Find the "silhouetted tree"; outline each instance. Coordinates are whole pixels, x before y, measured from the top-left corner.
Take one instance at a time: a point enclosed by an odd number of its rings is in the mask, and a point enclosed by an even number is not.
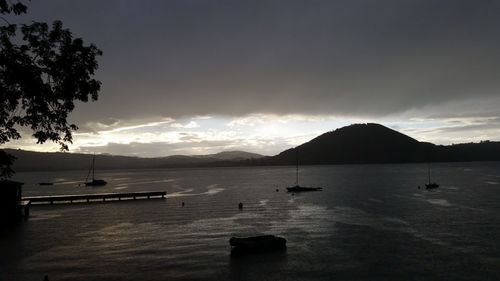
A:
[[[74,101],[80,101],[97,100],[101,82],[92,78],[98,65],[95,57],[103,54],[94,44],[84,45],[82,38],[73,38],[72,34],[68,29],[64,29],[61,21],[54,21],[50,28],[47,23],[39,22],[32,22],[28,24],[20,24],[10,23],[11,19],[26,12],[27,8],[23,3],[6,0],[0,0],[0,58],[0,145],[22,137],[18,131],[19,127],[28,127],[40,144],[48,140],[58,143],[63,151],[68,149],[67,144],[72,142],[72,132],[78,129],[76,125],[67,123],[68,114],[74,109]],[[0,178],[10,177],[13,173],[11,166],[15,158],[0,150]]]

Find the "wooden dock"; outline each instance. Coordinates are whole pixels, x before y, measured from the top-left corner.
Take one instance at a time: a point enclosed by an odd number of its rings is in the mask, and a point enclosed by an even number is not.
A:
[[[84,203],[114,201],[128,200],[145,199],[151,199],[155,198],[160,199],[164,199],[166,195],[166,191],[150,191],[148,192],[139,192],[117,193],[106,193],[90,194],[68,195],[35,196],[31,196],[23,197],[22,200],[28,202],[27,205],[34,204],[43,204],[66,203]]]

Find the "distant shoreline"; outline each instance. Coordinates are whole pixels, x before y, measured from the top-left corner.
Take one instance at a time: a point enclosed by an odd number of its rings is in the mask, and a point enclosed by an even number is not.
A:
[[[151,171],[166,170],[194,170],[217,169],[221,169],[232,168],[236,169],[255,168],[263,167],[272,168],[286,167],[295,168],[294,164],[284,165],[245,165],[223,166],[195,166],[173,167],[164,167],[160,168],[156,167],[146,168],[110,168],[102,169],[98,172],[117,171],[134,171],[147,170]],[[308,164],[300,165],[301,168],[309,167],[334,166],[361,166],[365,165],[367,166],[390,165],[409,165],[420,164],[424,165],[431,164],[444,164],[477,163],[483,163],[487,164],[492,163],[500,163],[500,160],[490,160],[488,161],[447,161],[425,162],[412,162],[390,163],[347,163],[325,164]],[[61,172],[81,172],[85,174],[88,170],[82,169],[36,170],[24,170],[18,169],[15,173],[28,173]]]

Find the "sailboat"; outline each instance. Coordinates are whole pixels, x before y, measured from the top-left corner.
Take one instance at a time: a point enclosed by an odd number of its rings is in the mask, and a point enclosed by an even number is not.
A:
[[[437,182],[432,182],[431,184],[431,175],[430,164],[428,164],[428,182],[426,185],[425,183],[426,189],[434,189],[439,187],[439,184],[435,183]]]
[[[108,183],[104,180],[100,179],[95,179],[95,153],[94,153],[89,171],[85,180],[85,185],[88,186],[102,186],[107,184]],[[88,181],[88,179],[90,175],[91,172],[92,174],[92,181]]]
[[[299,172],[299,167],[298,152],[298,148],[296,148],[296,179],[295,186],[289,187],[286,188],[288,192],[294,192],[313,191],[318,191],[322,190],[322,187],[308,187],[300,186],[299,183],[299,176],[298,178]]]

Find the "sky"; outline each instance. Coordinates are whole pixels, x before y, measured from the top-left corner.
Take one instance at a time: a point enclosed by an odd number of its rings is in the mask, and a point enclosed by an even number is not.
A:
[[[114,0],[100,1],[32,0],[28,5],[28,14],[18,18],[19,22],[61,20],[76,36],[96,45],[103,51],[96,77],[102,84],[99,101],[91,103],[79,103],[69,119],[81,128],[74,134],[74,142],[70,147],[70,152],[99,153],[153,157],[180,154],[207,154],[230,150],[242,150],[269,155],[273,155],[325,133],[350,124],[371,122],[380,123],[422,141],[444,144],[500,139],[500,1],[420,0],[364,0],[328,1],[310,0],[222,1],[216,0],[140,1]],[[57,151],[58,146],[49,142],[38,146],[27,130],[20,141],[12,142],[5,146],[40,151]]]

